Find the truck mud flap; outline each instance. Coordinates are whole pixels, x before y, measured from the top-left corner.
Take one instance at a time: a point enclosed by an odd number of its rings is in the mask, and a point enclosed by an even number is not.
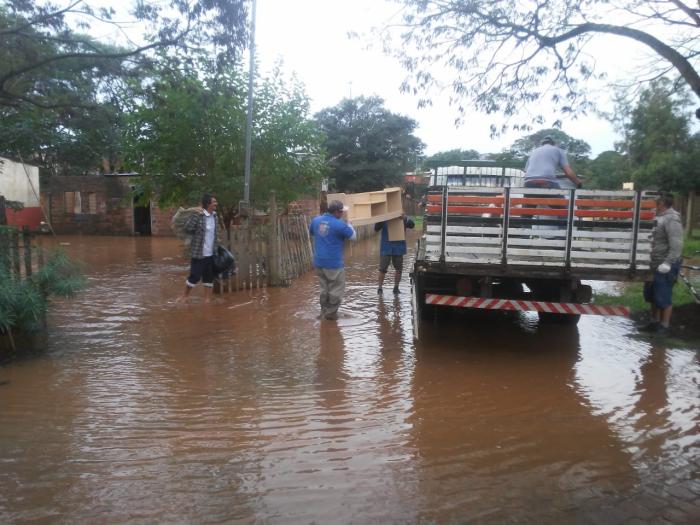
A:
[[[555,314],[586,315],[619,316],[629,316],[629,309],[624,306],[601,305],[523,300],[491,298],[467,297],[448,295],[426,294],[424,303],[439,306],[444,306],[496,310],[523,311],[534,311]]]

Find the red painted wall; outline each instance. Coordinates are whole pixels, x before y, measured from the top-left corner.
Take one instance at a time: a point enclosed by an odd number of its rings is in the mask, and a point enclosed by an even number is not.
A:
[[[6,217],[8,225],[20,227],[27,226],[32,230],[37,230],[39,227],[42,220],[42,211],[40,207],[26,207],[20,210],[14,210],[6,208]]]

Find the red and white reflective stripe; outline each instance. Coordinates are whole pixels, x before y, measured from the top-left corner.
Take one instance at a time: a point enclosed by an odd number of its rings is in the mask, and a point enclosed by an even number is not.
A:
[[[614,316],[629,316],[629,309],[624,306],[609,306],[586,304],[551,302],[519,300],[492,298],[465,297],[448,295],[426,294],[426,304],[445,306],[499,310],[524,311],[535,311],[548,313],[597,315]]]

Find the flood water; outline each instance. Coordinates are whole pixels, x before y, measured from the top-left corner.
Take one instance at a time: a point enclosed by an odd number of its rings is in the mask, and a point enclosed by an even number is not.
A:
[[[176,240],[151,238],[59,237],[68,253],[84,262],[89,287],[75,299],[57,301],[51,312],[48,351],[0,366],[0,523],[418,523],[509,522],[554,523],[697,523],[700,518],[700,367],[697,348],[640,337],[629,319],[584,316],[577,327],[538,326],[536,316],[479,315],[425,327],[419,344],[412,340],[409,281],[405,274],[399,298],[390,294],[391,270],[383,298],[376,294],[377,239],[356,244],[346,258],[348,287],[339,322],[317,320],[317,283],[312,272],[286,288],[229,294],[219,304],[201,305],[202,289],[194,290],[192,305],[175,306],[189,268]]]

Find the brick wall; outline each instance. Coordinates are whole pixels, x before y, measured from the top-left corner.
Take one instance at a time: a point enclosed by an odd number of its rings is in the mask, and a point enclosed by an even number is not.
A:
[[[176,212],[178,208],[171,208],[161,209],[155,204],[151,202],[151,234],[154,236],[174,236],[174,233],[171,228],[171,221],[173,216]]]
[[[133,235],[133,212],[131,200],[130,177],[108,176],[51,176],[42,185],[42,198],[47,204],[47,213],[50,217],[52,227],[56,233],[72,233],[118,235]]]

